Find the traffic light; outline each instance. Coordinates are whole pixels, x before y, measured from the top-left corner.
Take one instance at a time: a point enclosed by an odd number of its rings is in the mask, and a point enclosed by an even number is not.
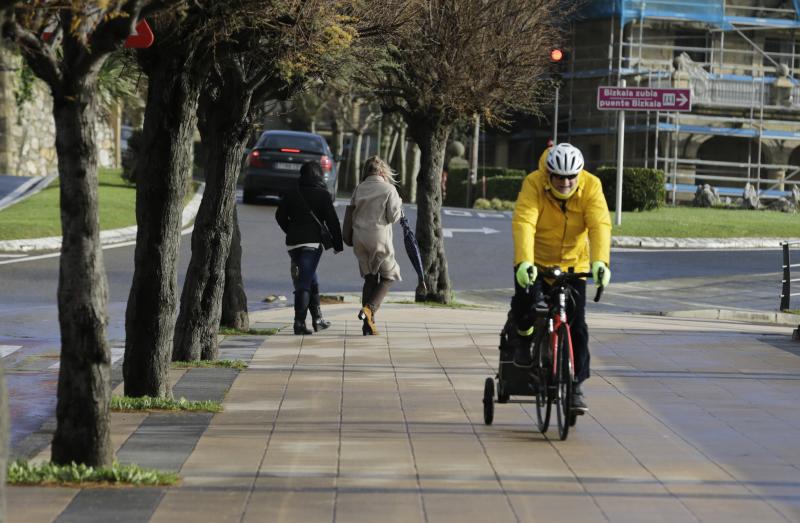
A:
[[[549,60],[551,65],[550,70],[551,78],[560,82],[568,60],[568,54],[563,48],[552,48],[549,53]]]

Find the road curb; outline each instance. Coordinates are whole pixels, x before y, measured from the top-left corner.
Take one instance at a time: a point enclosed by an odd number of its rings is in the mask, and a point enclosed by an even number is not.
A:
[[[642,248],[697,249],[737,249],[760,248],[779,248],[784,241],[800,241],[800,239],[792,238],[678,238],[666,237],[662,238],[625,236],[614,236],[611,243],[613,247]]]
[[[55,251],[61,248],[62,236],[53,237],[0,241],[0,252],[11,253],[28,253],[42,251]],[[135,240],[137,233],[137,225],[127,227],[102,231],[100,233],[100,241],[103,246],[117,244]],[[186,229],[193,221],[198,211],[204,190],[205,184],[200,184],[194,196],[184,208],[182,214],[182,228]]]
[[[767,324],[792,326],[797,327],[800,322],[800,315],[777,312],[749,311],[726,309],[702,309],[698,310],[676,311],[661,312],[656,315],[669,317],[705,319],[735,321],[744,321],[752,323],[762,323]]]

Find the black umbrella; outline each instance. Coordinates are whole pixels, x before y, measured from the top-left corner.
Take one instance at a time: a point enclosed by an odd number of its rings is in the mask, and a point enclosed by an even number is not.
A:
[[[427,294],[427,288],[424,281],[423,275],[422,262],[419,247],[414,233],[406,217],[403,213],[400,219],[400,223],[403,229],[403,234],[406,251],[411,263],[415,270],[418,276],[418,285],[416,291],[416,295]]]

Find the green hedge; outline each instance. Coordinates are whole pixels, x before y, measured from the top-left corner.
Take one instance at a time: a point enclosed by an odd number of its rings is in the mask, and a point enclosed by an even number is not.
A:
[[[479,181],[484,175],[488,178],[507,176],[514,176],[523,177],[527,174],[525,171],[517,169],[510,169],[492,166],[493,167],[479,167],[477,176]],[[454,169],[448,172],[448,180],[451,176],[455,176],[461,180],[465,180],[469,169]]]
[[[655,169],[643,168],[623,168],[622,211],[651,210],[657,208],[665,202],[665,177],[663,171]],[[601,180],[605,197],[610,210],[615,210],[616,186],[616,167],[600,167],[595,173]]]
[[[514,169],[507,169],[499,167],[478,168],[478,182],[473,189],[472,194],[472,201],[482,196],[482,177],[486,175],[487,199],[496,198],[515,201],[520,188],[522,179],[527,175],[526,171]],[[443,205],[450,206],[463,207],[467,205],[466,197],[468,169],[457,169],[448,172],[447,193]]]
[[[497,198],[504,200],[516,201],[518,195],[525,177],[521,176],[503,176],[499,177],[487,178],[486,183],[486,196],[490,199]],[[480,179],[477,188],[476,193],[480,195],[482,191]]]
[[[446,187],[446,197],[444,198],[443,205],[447,206],[464,207],[466,204],[466,187],[467,171],[465,170],[459,169],[448,173],[448,178]]]

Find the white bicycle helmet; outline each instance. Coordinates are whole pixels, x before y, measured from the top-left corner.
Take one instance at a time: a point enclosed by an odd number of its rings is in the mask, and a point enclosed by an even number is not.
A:
[[[557,176],[573,176],[579,174],[584,167],[584,159],[579,149],[568,143],[559,143],[552,148],[548,156],[546,163],[548,170],[553,174]]]

